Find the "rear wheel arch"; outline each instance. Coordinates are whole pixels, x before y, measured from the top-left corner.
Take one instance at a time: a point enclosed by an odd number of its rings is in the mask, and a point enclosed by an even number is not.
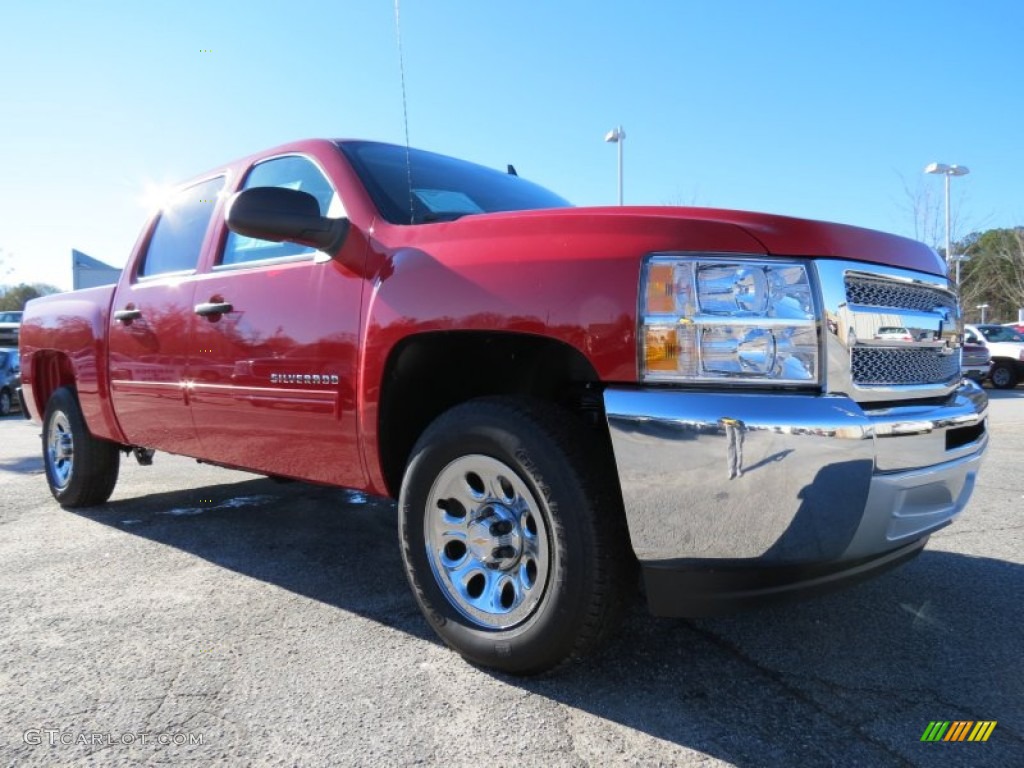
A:
[[[50,350],[43,350],[32,353],[31,384],[31,390],[32,400],[36,410],[40,417],[44,417],[47,406],[54,392],[61,387],[65,387],[75,390],[76,382],[73,365],[67,355],[61,352]]]

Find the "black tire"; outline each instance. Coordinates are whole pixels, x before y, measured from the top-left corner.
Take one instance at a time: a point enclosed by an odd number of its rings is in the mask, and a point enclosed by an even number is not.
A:
[[[1018,374],[1016,365],[1014,363],[1005,361],[997,361],[993,364],[990,374],[990,380],[994,388],[1001,389],[1014,389],[1018,383]]]
[[[429,426],[414,447],[403,481],[399,503],[400,538],[407,577],[422,612],[442,640],[471,662],[513,674],[539,674],[594,651],[617,627],[628,595],[636,586],[635,570],[608,440],[564,410],[546,403],[506,398],[474,400],[450,409]],[[460,556],[458,536],[434,531],[461,527],[467,532]],[[475,597],[471,586],[479,579],[483,585]],[[491,556],[502,559],[496,564],[483,562]]]
[[[43,423],[42,446],[46,477],[51,493],[63,508],[91,507],[106,502],[112,493],[118,477],[120,456],[118,444],[92,437],[87,428],[74,390],[63,387],[56,390],[47,403]]]
[[[3,388],[0,392],[0,417],[9,415],[12,411],[12,392],[7,388]]]

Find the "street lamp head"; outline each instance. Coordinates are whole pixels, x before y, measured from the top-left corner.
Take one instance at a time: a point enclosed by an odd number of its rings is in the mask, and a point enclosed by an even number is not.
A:
[[[923,171],[927,174],[934,174],[950,176],[961,176],[969,174],[969,170],[966,166],[952,165],[934,162],[928,165]]]
[[[624,131],[621,127],[613,129],[607,133],[604,140],[611,143],[616,143],[625,139],[626,135]]]

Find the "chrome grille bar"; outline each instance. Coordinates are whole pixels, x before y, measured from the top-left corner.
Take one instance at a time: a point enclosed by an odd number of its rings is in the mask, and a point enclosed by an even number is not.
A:
[[[960,381],[960,343],[962,327],[958,301],[946,278],[899,269],[844,261],[818,260],[816,266],[826,317],[827,391],[845,394],[859,402],[912,400],[945,395],[953,391]]]
[[[857,347],[852,350],[851,360],[852,378],[855,384],[865,386],[894,386],[940,384],[960,378],[960,356],[953,354],[940,355],[933,349],[894,349]]]
[[[939,307],[954,310],[957,306],[956,297],[948,291],[930,286],[910,284],[858,275],[847,275],[845,282],[848,303],[869,307],[890,308],[930,312]]]

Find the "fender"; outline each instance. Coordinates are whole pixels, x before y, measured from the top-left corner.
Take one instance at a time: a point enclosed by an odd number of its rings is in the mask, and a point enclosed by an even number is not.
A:
[[[398,343],[415,334],[442,331],[483,331],[528,334],[556,340],[573,347],[587,359],[603,382],[637,381],[636,337],[637,291],[641,261],[645,253],[686,245],[694,250],[727,250],[738,253],[765,253],[758,241],[731,223],[680,220],[663,216],[633,217],[609,223],[607,217],[571,215],[548,211],[471,217],[456,221],[412,228],[376,222],[368,262],[373,270],[364,287],[359,391],[359,425],[367,473],[375,492],[387,493],[379,459],[379,407],[384,373],[390,354]]]
[[[87,426],[94,436],[117,442],[125,441],[112,407],[107,363],[108,359],[106,342],[110,308],[115,286],[111,285],[77,291],[72,294],[57,294],[32,300],[27,305],[21,332],[21,351],[25,400],[34,419],[41,420],[50,394],[58,386],[71,383],[75,386]],[[46,368],[61,358],[66,361],[66,367],[56,373]],[[73,378],[70,382],[63,380],[69,375]]]

